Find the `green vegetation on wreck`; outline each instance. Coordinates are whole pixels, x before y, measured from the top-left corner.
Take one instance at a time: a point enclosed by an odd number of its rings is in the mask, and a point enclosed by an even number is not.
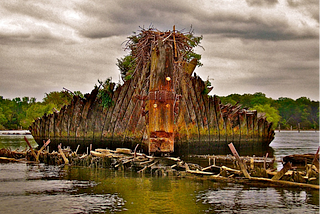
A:
[[[144,37],[148,37],[151,32],[158,31],[160,35],[164,33],[157,30],[152,27],[146,30],[142,28],[141,33],[137,34],[136,32],[133,32],[133,35],[129,36],[126,44],[126,50],[129,50],[129,54],[123,57],[124,58],[117,59],[117,65],[120,71],[122,80],[125,82],[132,78],[136,71],[142,68],[145,63],[150,57],[149,55],[150,51],[148,46],[141,48],[140,52],[137,51],[138,47],[142,44],[138,44]],[[186,47],[189,47],[184,49],[180,49],[182,55],[186,63],[190,62],[195,58],[197,62],[196,66],[200,67],[200,66],[204,65],[200,62],[201,58],[201,55],[195,52],[193,48],[198,47],[204,48],[200,44],[203,36],[194,36],[194,30],[191,28],[188,33],[182,34],[186,39]],[[141,54],[145,54],[142,58]]]

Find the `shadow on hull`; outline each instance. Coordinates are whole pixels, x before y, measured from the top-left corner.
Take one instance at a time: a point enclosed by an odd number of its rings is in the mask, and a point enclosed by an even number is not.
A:
[[[141,142],[127,141],[114,141],[116,140],[100,141],[102,140],[96,141],[92,140],[65,138],[67,139],[58,139],[60,140],[51,139],[50,147],[50,151],[57,150],[58,144],[62,143],[62,147],[70,147],[71,151],[75,151],[79,145],[78,153],[87,153],[90,149],[90,145],[92,150],[99,148],[106,148],[114,150],[118,148],[130,148],[133,152],[138,143],[137,152],[148,153],[148,144],[141,144]],[[176,143],[174,146],[174,152],[170,154],[171,156],[182,157],[192,155],[225,155],[232,154],[228,146],[229,142],[219,142],[192,142]],[[260,142],[247,141],[249,142],[232,142],[241,156],[251,156],[253,155],[263,157],[267,152],[269,157],[273,157],[273,149],[267,145]],[[41,146],[43,145],[43,139],[35,138],[36,142]]]

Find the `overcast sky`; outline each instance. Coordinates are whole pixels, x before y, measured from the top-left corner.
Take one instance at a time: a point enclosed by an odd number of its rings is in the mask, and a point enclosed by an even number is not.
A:
[[[196,36],[203,35],[202,45],[205,50],[197,49],[202,55],[203,66],[194,71],[205,80],[209,77],[214,87],[212,94],[223,96],[235,93],[239,94],[261,92],[272,98],[287,97],[295,99],[305,96],[313,100],[319,100],[319,0],[211,0],[169,0],[165,1],[127,0],[9,0],[0,2],[0,96],[11,98],[29,96],[41,101],[45,94],[54,91],[62,91],[64,86],[72,91],[90,92],[98,81],[111,77],[114,82],[118,82],[120,77],[116,61],[128,53],[124,51],[124,41],[134,31],[138,32],[139,26],[147,28],[152,24],[156,28],[163,31],[170,30],[175,24],[177,30],[188,32],[191,24]]]

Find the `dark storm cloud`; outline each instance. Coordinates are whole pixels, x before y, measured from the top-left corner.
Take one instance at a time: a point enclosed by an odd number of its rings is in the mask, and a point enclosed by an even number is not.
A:
[[[214,9],[210,11],[205,10],[201,6],[188,3],[184,3],[184,1],[170,1],[165,4],[159,1],[115,1],[111,3],[102,3],[91,2],[90,4],[78,5],[78,8],[89,18],[84,26],[78,26],[77,30],[84,36],[90,38],[102,38],[120,34],[123,35],[129,35],[134,31],[139,30],[138,26],[147,28],[151,24],[162,30],[171,29],[173,25],[177,25],[177,29],[189,29],[192,24],[196,28],[196,32],[200,34],[220,34],[224,36],[235,38],[266,40],[285,40],[305,38],[317,38],[319,33],[303,22],[298,30],[296,26],[281,14],[272,14],[255,12],[250,10],[246,13],[238,12],[235,10],[220,10]],[[250,1],[251,6],[260,3],[260,5],[275,5],[278,1]]]
[[[318,100],[319,76],[318,68],[319,60],[319,55],[316,47],[319,45],[318,41],[312,40],[299,40],[293,43],[290,41],[269,41],[261,42],[257,41],[249,42],[243,42],[232,39],[227,40],[225,39],[220,40],[216,39],[216,46],[208,53],[213,59],[208,62],[206,57],[204,62],[204,68],[197,69],[199,70],[203,69],[203,76],[209,76],[215,79],[213,83],[215,87],[213,93],[221,95],[227,95],[233,93],[253,93],[260,91],[267,93],[267,95],[275,98],[289,96],[285,95],[290,91],[291,97],[296,98],[303,96],[307,93],[313,94],[312,99]]]
[[[301,10],[304,13],[311,16],[312,18],[318,22],[319,22],[319,1],[317,0],[287,0],[288,5],[293,8]]]
[[[179,20],[184,19],[189,20],[192,16],[193,10],[192,5],[184,4],[180,1],[167,1],[165,4],[160,1],[125,1],[114,1],[110,2],[102,1],[98,3],[95,2],[79,4],[77,6],[86,16],[90,18],[83,28],[77,30],[84,36],[90,38],[100,38],[107,37],[111,35],[129,35],[134,31],[139,30],[139,26],[147,28],[151,25],[153,25],[160,29],[164,27],[164,30],[170,29],[175,23],[179,23]],[[186,21],[188,27],[190,26],[190,22]]]
[[[284,96],[296,96],[301,95],[310,96],[318,100],[318,91],[319,63],[319,1],[309,0],[284,0],[200,1],[173,0],[167,1],[150,1],[146,0],[134,1],[121,0],[115,1],[98,0],[94,1],[65,1],[14,0],[0,2],[0,70],[2,77],[0,81],[0,92],[12,96],[23,96],[27,90],[29,97],[36,91],[41,94],[66,87],[72,90],[90,91],[98,79],[112,78],[116,82],[120,74],[116,66],[116,59],[125,55],[122,44],[133,31],[152,26],[160,30],[170,30],[174,24],[177,30],[189,31],[191,24],[197,35],[203,35],[202,44],[206,51],[200,50],[204,66],[195,70],[203,78],[209,77],[215,79],[213,93],[226,95],[232,93],[251,93],[261,91],[276,97],[278,93]],[[12,85],[12,77],[17,77]]]
[[[247,4],[250,6],[273,6],[278,3],[278,0],[246,0]]]

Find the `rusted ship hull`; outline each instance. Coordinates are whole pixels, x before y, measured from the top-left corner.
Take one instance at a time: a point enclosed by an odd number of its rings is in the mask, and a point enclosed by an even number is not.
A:
[[[227,149],[227,144],[231,142],[239,149],[249,147],[266,148],[275,137],[271,122],[267,122],[266,118],[256,112],[243,109],[238,105],[222,105],[218,97],[207,95],[208,89],[204,81],[197,75],[192,75],[196,61],[186,62],[173,50],[175,46],[161,41],[167,41],[171,33],[162,40],[152,43],[150,60],[134,75],[122,85],[115,88],[115,84],[111,82],[106,92],[112,101],[110,106],[102,108],[101,99],[97,96],[100,89],[96,88],[84,98],[75,95],[70,105],[65,106],[58,112],[38,118],[30,127],[30,131],[37,142],[41,145],[43,140],[51,139],[52,144],[61,143],[76,148],[79,143],[83,149],[92,144],[95,148],[100,147],[116,148],[123,147],[134,149],[138,143],[140,149],[147,153],[169,153],[218,154]],[[154,36],[158,36],[158,32],[154,32]]]
[[[82,150],[92,144],[95,148],[102,147],[115,148],[124,147],[134,149],[138,143],[139,145],[138,149],[147,153],[149,150],[149,133],[148,124],[149,118],[147,101],[135,98],[135,95],[148,96],[148,84],[139,86],[134,80],[130,80],[110,94],[114,103],[114,105],[106,109],[100,105],[101,101],[97,97],[97,89],[94,89],[89,96],[85,99],[75,96],[71,104],[63,107],[60,111],[49,115],[45,115],[37,120],[30,126],[30,130],[34,138],[39,145],[43,145],[43,140],[51,139],[51,147],[55,144],[61,143],[66,146],[71,146],[74,150],[80,143]],[[174,130],[173,134],[174,138],[174,153],[179,154],[222,154],[229,151],[227,144],[233,142],[238,150],[246,148],[264,151],[274,138],[274,132],[272,128],[272,124],[267,121],[265,117],[261,116],[255,111],[250,111],[234,106],[221,104],[219,98],[215,96],[210,96],[201,93],[204,87],[204,82],[198,77],[190,77],[186,80],[188,87],[180,88],[182,95],[179,99],[179,107],[175,107],[177,113],[174,113]],[[133,91],[135,84],[137,87]]]

